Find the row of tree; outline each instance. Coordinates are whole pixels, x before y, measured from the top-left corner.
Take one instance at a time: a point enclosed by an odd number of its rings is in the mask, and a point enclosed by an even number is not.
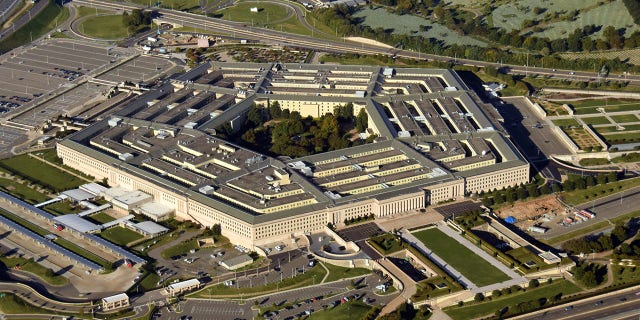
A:
[[[610,234],[606,234],[592,235],[580,238],[568,240],[562,244],[562,249],[567,252],[574,255],[583,253],[584,254],[588,254],[601,252],[614,249],[623,243],[627,239],[629,238],[629,228],[625,225],[616,225]]]
[[[601,173],[594,177],[590,175],[580,176],[572,176],[561,184],[553,182],[549,184],[545,183],[539,186],[535,182],[506,188],[504,187],[500,190],[495,189],[490,192],[481,192],[478,194],[482,199],[483,205],[488,206],[496,204],[511,203],[519,200],[523,200],[530,197],[534,198],[543,195],[565,191],[581,190],[598,185],[603,185],[608,183],[617,181],[618,177],[616,172],[611,172],[607,174]]]

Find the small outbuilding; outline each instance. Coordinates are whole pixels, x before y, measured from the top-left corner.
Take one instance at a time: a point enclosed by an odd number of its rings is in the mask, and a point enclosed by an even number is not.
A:
[[[229,270],[235,270],[251,264],[253,260],[250,256],[246,254],[242,254],[242,255],[222,261],[221,260],[220,265]]]

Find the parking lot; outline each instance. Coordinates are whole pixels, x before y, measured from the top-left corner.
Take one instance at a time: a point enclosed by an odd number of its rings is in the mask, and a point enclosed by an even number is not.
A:
[[[15,50],[9,54],[5,54],[0,61],[0,101],[5,101],[13,104],[1,107],[0,111],[6,112],[31,103],[35,103],[52,95],[53,90],[70,86],[77,80],[101,67],[109,65],[115,59],[123,58],[134,53],[130,49],[118,48],[109,48],[93,44],[64,39],[42,41],[32,45]]]
[[[459,215],[467,211],[480,210],[480,203],[476,203],[471,201],[463,201],[465,202],[454,203],[452,204],[435,207],[434,210],[443,216],[447,219],[452,219],[454,215]]]
[[[0,156],[9,156],[12,147],[26,141],[28,137],[24,133],[24,131],[15,128],[7,127],[9,126],[0,125]]]
[[[515,143],[520,151],[544,176],[548,178],[557,179],[558,177],[554,170],[547,168],[549,162],[548,158],[552,155],[563,155],[572,154],[569,149],[555,134],[551,128],[551,123],[540,117],[530,109],[530,108],[524,97],[513,97],[511,98],[502,98],[506,103],[497,107],[504,120],[506,129],[511,136],[511,140]]]
[[[352,241],[356,242],[367,239],[373,236],[382,234],[385,232],[379,228],[373,221],[369,223],[362,224],[352,227],[350,227],[336,231],[339,236],[346,241]]]
[[[165,58],[153,56],[147,56],[143,55],[130,60],[115,68],[96,77],[96,79],[117,83],[125,81],[140,82],[138,81],[145,82],[151,81],[163,74],[171,74],[173,69],[177,65],[170,60]]]
[[[36,126],[47,121],[63,115],[72,117],[82,111],[85,103],[109,88],[107,86],[90,83],[86,83],[70,90],[44,103],[37,106],[28,112],[18,115],[10,121],[27,127]]]

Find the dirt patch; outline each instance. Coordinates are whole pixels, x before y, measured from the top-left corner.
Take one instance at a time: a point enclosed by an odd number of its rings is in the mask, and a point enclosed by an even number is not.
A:
[[[538,222],[537,220],[545,216],[554,216],[564,211],[562,204],[556,200],[555,196],[551,195],[540,197],[535,199],[522,202],[523,201],[518,201],[511,205],[506,205],[495,211],[496,214],[503,219],[509,216],[515,217],[517,221],[516,225],[526,228]]]

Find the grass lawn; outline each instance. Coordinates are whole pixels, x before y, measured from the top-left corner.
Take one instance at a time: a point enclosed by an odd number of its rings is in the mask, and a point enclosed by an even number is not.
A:
[[[464,246],[448,236],[436,228],[432,228],[413,233],[416,237],[454,268],[464,275],[475,284],[479,286],[483,286],[508,280],[509,278],[499,270]]]
[[[569,119],[558,119],[552,120],[552,123],[560,127],[564,127],[579,126],[579,124],[575,119],[571,118]]]
[[[5,210],[0,208],[0,215],[1,215],[26,228],[42,236],[52,233],[52,231],[47,230],[34,224],[23,218],[16,215]]]
[[[70,17],[68,9],[56,4],[56,1],[48,0],[49,2],[45,8],[24,26],[9,36],[3,39],[0,43],[0,53],[3,53],[25,44],[31,41],[31,37],[35,40],[49,31],[55,28],[57,24],[61,24]]]
[[[575,205],[583,203],[588,203],[598,198],[602,197],[634,187],[638,186],[640,182],[640,178],[634,178],[595,186],[582,190],[576,190],[562,193],[563,201],[570,204]]]
[[[347,278],[350,278],[367,275],[371,273],[371,270],[366,269],[362,268],[346,268],[334,265],[328,263],[324,263],[324,265],[329,271],[329,275],[325,281],[326,282],[330,282]]]
[[[536,266],[540,267],[546,265],[543,260],[532,252],[526,247],[518,247],[520,248],[513,249],[506,252],[505,253],[514,259],[523,264],[530,262],[536,263],[528,268],[532,268],[535,270]],[[525,265],[523,268],[527,268]]]
[[[75,176],[65,172],[57,168],[50,166],[39,160],[31,157],[27,154],[23,154],[0,161],[0,165],[21,176],[38,183],[57,192],[75,188],[87,182]]]
[[[586,124],[591,125],[610,124],[611,124],[609,120],[605,117],[581,117],[581,121],[582,119]]]
[[[191,249],[197,249],[199,248],[197,242],[198,241],[194,239],[192,240],[191,240],[180,243],[165,250],[161,253],[161,256],[166,259],[169,259],[174,256],[188,253]]]
[[[36,307],[26,302],[20,298],[13,294],[8,293],[1,297],[0,298],[0,309],[2,312],[2,314],[48,314],[52,312],[45,310]]]
[[[162,279],[157,274],[153,272],[149,272],[139,283],[142,289],[146,290],[144,291],[149,291],[157,287],[158,287],[158,282]]]
[[[609,144],[625,143],[629,143],[636,142],[640,141],[640,137],[638,133],[630,132],[631,133],[613,134],[603,135],[604,140]]]
[[[92,16],[100,14],[105,14],[110,12],[111,11],[94,8],[82,6],[78,7],[77,6],[77,10],[79,17]]]
[[[274,23],[281,21],[286,20],[290,17],[292,10],[285,6],[267,2],[241,2],[233,6],[215,12],[222,15],[222,19],[248,23],[247,26],[251,26],[251,22],[255,27],[269,25],[274,28]],[[250,8],[258,7],[258,12],[250,12]]]
[[[20,266],[20,270],[32,273],[44,280],[51,285],[58,286],[64,285],[68,283],[67,278],[59,275],[54,275],[51,270],[33,261],[24,258],[14,257],[0,257],[0,263],[4,265],[7,269],[11,269],[16,266]]]
[[[96,16],[88,18],[82,22],[78,28],[84,35],[95,38],[104,39],[120,39],[128,36],[129,33],[127,28],[122,21],[122,15],[106,15],[102,16]]]
[[[595,109],[602,107],[608,112],[623,111],[634,111],[640,109],[640,103],[638,100],[628,99],[588,99],[590,100],[574,101],[565,101],[567,102],[558,101],[557,103],[563,104],[564,103],[571,105],[574,109],[576,114],[581,114],[600,113]]]
[[[255,296],[259,296],[280,291],[309,286],[315,283],[318,284],[326,274],[325,268],[317,264],[310,269],[306,269],[305,273],[296,276],[292,278],[285,278],[282,282],[270,283],[267,286],[263,285],[246,288],[229,287],[223,284],[214,285],[201,290],[191,295],[192,298],[249,298]]]
[[[458,306],[443,309],[452,319],[471,319],[494,313],[498,310],[507,307],[511,307],[519,303],[544,298],[550,299],[560,293],[564,296],[580,291],[580,288],[568,281],[562,280],[557,281],[549,285],[545,285],[538,288],[508,295],[486,302],[459,307]]]
[[[637,115],[633,114],[626,114],[622,115],[614,115],[610,117],[617,123],[636,122],[640,121],[640,120]]]
[[[70,241],[60,237],[56,239],[55,238],[54,242],[62,247],[79,255],[83,257],[104,267],[106,270],[111,268],[111,262],[86,249],[81,247]]]
[[[125,246],[129,243],[136,240],[143,238],[143,235],[130,229],[119,226],[115,226],[104,231],[100,233],[101,237],[113,243],[121,246]]]
[[[50,199],[45,195],[32,188],[28,187],[28,186],[9,179],[4,178],[0,178],[0,188],[7,193],[24,201],[31,204],[36,204]]]
[[[70,202],[68,201],[61,201],[45,206],[43,209],[48,212],[56,216],[68,214],[78,213],[82,211],[79,207],[72,208]]]
[[[202,13],[201,8],[201,2],[203,1],[197,0],[142,0],[130,0],[127,2],[131,2],[140,5],[149,6],[150,3],[153,6],[159,6],[163,8],[173,9],[174,10],[194,12]],[[207,0],[207,3],[210,4],[216,2],[213,0]]]
[[[397,240],[395,236],[391,234],[383,234],[369,239],[369,243],[370,243],[379,251],[385,255],[395,252],[399,251],[403,249],[401,241]]]
[[[103,224],[116,220],[115,218],[103,212],[100,212],[89,216],[90,219],[99,224]]]
[[[640,279],[640,270],[633,266],[629,266],[611,265],[614,277],[613,286],[617,285],[621,285],[633,283],[637,283]]]
[[[341,320],[362,319],[367,312],[374,307],[359,301],[349,301],[348,303],[339,305],[334,308],[328,308],[324,310],[314,312],[308,319],[317,320]]]
[[[581,166],[600,165],[604,165],[609,163],[609,160],[606,158],[584,158],[579,161],[579,163]]]

